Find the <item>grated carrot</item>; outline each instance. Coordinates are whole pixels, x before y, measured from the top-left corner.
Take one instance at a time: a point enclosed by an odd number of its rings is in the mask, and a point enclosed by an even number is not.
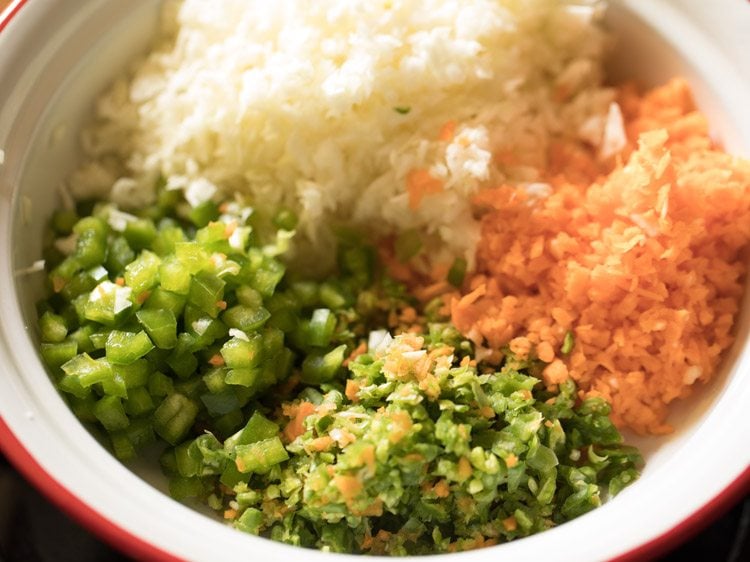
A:
[[[454,324],[468,337],[497,349],[507,345],[521,357],[531,353],[549,363],[542,376],[548,385],[560,384],[568,375],[576,381],[584,396],[602,396],[612,402],[614,422],[642,433],[664,433],[672,430],[666,422],[669,402],[689,395],[695,382],[707,382],[717,370],[723,353],[733,342],[732,328],[742,294],[750,247],[750,162],[726,154],[711,142],[705,117],[697,112],[687,83],[680,78],[642,96],[629,84],[617,91],[628,139],[625,149],[608,163],[598,162],[593,148],[571,142],[552,145],[543,178],[553,187],[551,196],[534,200],[521,188],[507,185],[485,190],[475,195],[475,204],[484,210],[476,270],[464,286],[486,286],[485,294],[446,298]],[[575,348],[565,356],[559,350],[569,329],[575,336]]]
[[[443,190],[443,186],[442,182],[431,175],[428,170],[422,169],[411,170],[407,177],[407,188],[409,199],[409,208],[416,211],[424,197],[433,194],[439,193]]]
[[[342,475],[338,475],[334,477],[334,485],[338,488],[346,502],[350,504],[363,488],[362,482],[356,476]]]
[[[217,353],[212,356],[208,361],[208,363],[216,367],[224,366],[225,362],[223,358],[220,354]]]
[[[472,474],[472,470],[471,465],[469,461],[466,457],[461,457],[458,462],[458,474],[461,479],[464,480],[468,479]]]
[[[446,122],[441,128],[438,138],[439,140],[444,142],[448,142],[452,141],[455,135],[456,126],[457,126],[456,122],[451,120]]]
[[[289,422],[284,429],[283,434],[289,443],[305,432],[304,421],[306,417],[315,412],[315,407],[312,403],[305,401],[295,405],[283,413],[291,418]]]
[[[355,402],[359,401],[358,393],[360,389],[360,387],[358,383],[352,379],[347,379],[345,390],[345,395],[350,401]]]

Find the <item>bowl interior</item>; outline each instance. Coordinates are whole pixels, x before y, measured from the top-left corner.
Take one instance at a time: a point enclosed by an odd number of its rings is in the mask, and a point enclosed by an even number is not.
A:
[[[136,3],[96,0],[74,9],[61,3],[29,3],[0,37],[0,52],[15,53],[0,62],[0,145],[5,151],[5,162],[0,169],[2,243],[0,275],[3,296],[0,314],[7,355],[14,358],[0,386],[0,404],[6,421],[42,464],[51,462],[52,446],[44,443],[41,428],[67,435],[54,452],[81,456],[60,469],[59,479],[100,512],[116,490],[126,489],[148,508],[115,504],[111,514],[118,524],[182,556],[210,558],[212,551],[198,545],[209,536],[224,539],[226,547],[251,544],[282,556],[295,552],[224,528],[200,517],[135,478],[92,439],[82,428],[53,389],[35,351],[37,344],[35,303],[42,294],[42,274],[15,275],[41,257],[42,235],[47,218],[60,203],[57,186],[74,170],[80,157],[79,132],[92,114],[95,98],[134,58],[146,50],[158,24],[159,0],[142,0]],[[644,521],[625,530],[614,546],[604,540],[610,526],[631,509],[635,510],[663,495],[673,473],[693,461],[711,439],[736,439],[750,431],[741,406],[750,402],[750,380],[747,376],[750,362],[746,348],[750,326],[750,312],[746,297],[737,328],[737,341],[727,357],[721,372],[711,383],[674,408],[670,421],[679,429],[669,436],[656,438],[627,437],[645,451],[647,463],[641,480],[605,507],[551,532],[500,547],[522,559],[535,559],[535,552],[550,552],[578,535],[590,545],[583,558],[606,558],[669,529],[681,512],[689,512],[726,486],[727,481],[704,485],[704,491],[668,515],[654,503],[655,522]],[[676,75],[685,76],[693,87],[699,107],[707,114],[715,135],[730,152],[750,154],[750,120],[742,104],[742,87],[716,52],[697,47],[689,27],[682,29],[680,17],[658,28],[644,20],[643,3],[633,1],[614,4],[608,12],[607,24],[619,38],[610,63],[610,76],[613,83],[632,77],[645,86],[657,85]],[[188,532],[156,526],[147,512],[163,510],[180,519],[189,530],[200,526],[203,538],[199,541]],[[143,463],[134,467],[136,474],[161,489],[165,481],[153,464]],[[81,482],[82,476],[76,473],[81,462],[89,465],[97,482]],[[33,37],[49,37],[43,48],[30,50],[23,45],[37,45]],[[677,498],[702,479],[677,485]],[[712,469],[709,461],[697,466],[707,479]],[[601,526],[601,539],[591,540],[591,529]],[[22,421],[30,415],[39,423],[33,427]],[[741,467],[749,461],[747,454],[734,463]],[[113,473],[125,480],[113,486]],[[698,47],[708,44],[698,36]],[[6,399],[11,390],[18,399]],[[473,561],[487,556],[476,553]]]

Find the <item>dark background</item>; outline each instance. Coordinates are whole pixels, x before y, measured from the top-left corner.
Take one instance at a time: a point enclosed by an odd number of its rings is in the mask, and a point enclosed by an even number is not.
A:
[[[0,559],[4,562],[129,562],[129,558],[117,552],[98,540],[53,506],[21,478],[0,454]],[[698,535],[673,551],[658,559],[661,562],[675,562],[687,560],[697,560],[715,562],[744,562],[750,559],[750,497],[746,497],[729,511]]]

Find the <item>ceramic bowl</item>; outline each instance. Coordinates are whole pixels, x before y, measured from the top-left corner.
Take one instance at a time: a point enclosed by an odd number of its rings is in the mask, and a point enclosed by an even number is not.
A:
[[[144,52],[157,28],[159,1],[83,0],[76,2],[14,1],[0,18],[0,207],[0,444],[6,455],[31,482],[79,520],[119,548],[139,558],[206,560],[253,557],[267,561],[284,561],[302,554],[299,549],[239,532],[167,497],[158,468],[123,466],[83,428],[54,389],[39,358],[34,303],[41,296],[43,275],[21,272],[41,257],[42,233],[49,215],[58,203],[57,185],[73,170],[79,158],[79,131],[91,114],[94,100],[135,55]],[[670,436],[637,440],[648,461],[640,480],[602,507],[571,522],[535,536],[483,550],[448,555],[451,561],[484,562],[501,558],[515,561],[637,559],[673,545],[746,490],[750,479],[750,417],[746,411],[750,401],[750,312],[746,298],[737,327],[737,342],[729,352],[721,372],[712,383],[675,409],[671,419],[677,430]],[[675,75],[684,75],[693,86],[698,104],[708,116],[716,136],[731,153],[750,154],[750,95],[741,74],[739,53],[716,43],[693,24],[684,9],[707,3],[679,2],[629,0],[613,3],[606,21],[619,41],[610,64],[612,78],[633,77],[646,86],[662,83]],[[743,2],[725,0],[710,15],[735,30],[737,17],[747,18],[750,6]],[[304,551],[304,558],[311,561],[354,560],[353,556]]]

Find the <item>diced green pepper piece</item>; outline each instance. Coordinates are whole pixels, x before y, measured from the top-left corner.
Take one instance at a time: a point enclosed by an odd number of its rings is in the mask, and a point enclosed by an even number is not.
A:
[[[66,338],[68,330],[64,319],[60,316],[48,311],[39,318],[39,324],[42,342],[49,343],[57,343],[61,342]]]
[[[172,310],[166,309],[153,309],[152,308],[139,310],[136,314],[137,319],[143,327],[150,338],[157,347],[164,349],[171,349],[177,344],[177,321],[175,315]]]
[[[128,389],[127,399],[124,404],[125,411],[128,415],[137,417],[152,411],[155,406],[153,400],[146,387],[140,386],[129,390]]]
[[[193,374],[198,366],[198,361],[190,350],[194,341],[192,337],[188,333],[183,333],[178,336],[177,344],[170,355],[166,358],[166,362],[175,374],[182,378],[186,378]]]
[[[342,271],[350,274],[356,281],[360,287],[365,287],[371,284],[376,261],[376,257],[373,248],[367,246],[357,245],[340,251],[339,263]]]
[[[131,300],[132,289],[128,287],[122,287],[109,281],[104,281],[95,287],[91,292],[85,305],[85,318],[92,321],[108,326],[112,326],[125,314],[129,311],[133,304]]]
[[[222,347],[220,351],[226,365],[231,369],[242,369],[256,367],[260,361],[263,344],[262,337],[256,333],[248,336],[248,341],[237,337],[234,337],[227,341]]]
[[[175,244],[186,240],[185,235],[183,230],[177,226],[172,226],[168,227],[161,227],[157,235],[152,244],[152,250],[158,255],[162,257],[172,254],[174,252]]]
[[[113,452],[117,459],[124,461],[131,460],[136,457],[136,451],[134,446],[124,431],[115,431],[109,435]]]
[[[209,224],[209,222],[214,221],[219,218],[219,212],[217,204],[209,200],[191,209],[188,214],[189,220],[196,226],[200,228]]]
[[[184,327],[193,340],[189,349],[194,352],[201,351],[211,345],[216,339],[223,338],[227,335],[228,331],[227,326],[217,319],[211,317],[201,310],[189,304],[185,307],[184,318]]]
[[[306,344],[316,347],[327,347],[329,344],[337,324],[336,316],[328,309],[322,308],[314,311],[307,327],[307,339]]]
[[[98,283],[89,271],[83,271],[74,275],[65,285],[59,293],[68,301],[73,301],[80,296],[90,292]],[[106,269],[105,271],[105,279],[106,277]]]
[[[160,372],[157,371],[150,374],[148,381],[148,390],[151,395],[155,397],[164,397],[174,392],[174,385],[172,379]]]
[[[94,324],[89,324],[87,323],[71,333],[68,337],[68,342],[76,342],[79,352],[84,352],[91,353],[94,349],[89,336],[95,332]]]
[[[197,273],[202,270],[207,269],[211,266],[211,253],[205,249],[200,245],[194,242],[175,243],[175,256],[187,269],[191,275]]]
[[[341,284],[334,281],[327,281],[322,283],[320,289],[320,300],[326,307],[332,310],[339,310],[353,304],[353,299]]]
[[[236,296],[239,304],[255,309],[263,306],[263,297],[258,291],[246,285],[242,285],[236,289]]]
[[[226,388],[224,390],[214,393],[201,394],[200,398],[210,415],[214,417],[223,415],[236,410],[241,406],[234,389]]]
[[[184,295],[172,292],[161,287],[156,287],[144,304],[143,309],[170,310],[176,319],[183,313],[186,300]]]
[[[258,412],[254,412],[245,427],[234,435],[225,440],[225,449],[230,450],[239,445],[246,445],[252,443],[269,439],[278,435],[280,429],[277,424],[269,420],[264,416]]]
[[[123,429],[129,425],[129,419],[125,412],[121,399],[115,396],[105,396],[98,401],[94,406],[93,413],[105,428],[109,431],[115,431]]]
[[[67,398],[71,408],[71,409],[78,419],[84,422],[94,423],[98,421],[92,411],[97,399],[92,394],[82,399],[72,395]]]
[[[243,423],[245,417],[241,409],[239,408],[221,416],[214,418],[213,423],[216,435],[219,437],[224,438],[234,433]],[[233,463],[229,463],[233,466]]]
[[[235,450],[236,454],[235,464],[238,470],[242,473],[259,472],[267,470],[273,466],[287,460],[289,456],[279,437],[275,436],[264,440],[244,445],[238,445]]]
[[[109,336],[110,331],[106,329],[92,332],[89,336],[90,341],[94,349],[98,350],[105,349],[107,340]]]
[[[89,399],[92,395],[90,389],[83,386],[79,377],[71,375],[65,375],[58,383],[58,389],[74,396],[79,399],[84,400]]]
[[[232,488],[241,482],[246,481],[248,477],[242,474],[237,468],[236,463],[228,463],[221,475],[220,480],[221,483],[229,488]]]
[[[139,359],[129,364],[112,364],[111,366],[115,375],[122,380],[126,389],[130,389],[147,385],[151,370],[149,363],[146,359]]]
[[[52,285],[54,292],[60,292],[66,283],[77,273],[82,269],[81,263],[73,256],[69,256],[61,262],[50,272],[49,279]]]
[[[73,231],[77,233],[76,247],[73,256],[84,270],[102,264],[106,258],[107,248],[107,236],[109,229],[104,221],[95,217],[87,217],[82,219],[74,226]]]
[[[76,356],[78,352],[78,345],[76,341],[72,340],[68,340],[60,343],[41,343],[41,350],[42,358],[47,366],[54,371]]]
[[[255,508],[247,508],[235,523],[235,526],[242,531],[257,535],[259,534],[262,527],[264,519],[263,514],[261,511]]]
[[[188,478],[177,476],[169,480],[169,494],[176,500],[181,501],[190,498],[200,496],[204,491],[203,481],[198,477],[192,477]]]
[[[239,368],[230,370],[227,374],[226,379],[227,384],[241,386],[249,388],[254,388],[257,384],[261,376],[261,368]]]
[[[228,250],[230,248],[227,241],[227,225],[222,222],[211,222],[198,230],[195,237],[195,241],[205,247],[209,247],[214,251],[219,251],[218,246]]]
[[[150,289],[159,283],[159,276],[161,260],[156,254],[147,250],[143,250],[137,258],[126,266],[124,275],[125,283],[132,288],[135,294],[140,294]]]
[[[251,270],[248,281],[249,285],[265,297],[270,297],[274,292],[276,287],[283,277],[285,273],[285,268],[279,261],[273,258],[266,256],[257,257],[253,256],[251,260]]]
[[[169,443],[175,445],[181,441],[187,434],[194,422],[199,410],[198,405],[187,397],[179,393],[174,393],[165,398],[157,408],[153,415],[153,422],[156,433]]]
[[[311,307],[316,305],[319,299],[319,284],[313,281],[297,281],[291,285],[292,292],[301,307]]]
[[[227,326],[245,331],[246,332],[257,330],[265,324],[271,316],[270,312],[262,307],[254,308],[240,304],[230,308],[222,314],[221,319]]]
[[[77,379],[82,387],[87,388],[94,384],[103,382],[113,376],[111,365],[106,360],[100,359],[93,359],[86,352],[76,356],[61,366],[66,375]]]
[[[212,393],[218,393],[224,391],[227,386],[225,380],[227,369],[220,367],[216,367],[206,372],[202,377],[207,389]]]
[[[141,358],[154,348],[154,346],[146,333],[143,331],[137,333],[112,330],[109,335],[106,344],[106,355],[109,362],[113,364],[127,365]]]
[[[157,234],[156,228],[153,221],[141,218],[134,221],[128,221],[123,235],[131,248],[135,251],[139,251],[150,247]]]
[[[191,275],[190,268],[181,260],[174,256],[168,256],[161,262],[159,273],[161,288],[167,291],[181,295],[187,295],[189,291],[191,283]]]
[[[342,345],[325,354],[311,354],[307,356],[303,362],[301,380],[308,384],[320,384],[332,380],[336,375],[343,364],[346,352],[346,345]]]
[[[135,254],[128,244],[126,239],[121,236],[115,236],[109,243],[107,258],[105,264],[108,271],[115,275],[119,275],[124,273],[126,266],[135,259]]]
[[[217,276],[206,272],[202,272],[197,274],[192,278],[188,294],[188,302],[213,318],[217,317],[220,311],[220,304],[223,300],[225,282]]]
[[[184,477],[191,477],[200,475],[202,462],[202,457],[198,448],[194,446],[194,441],[188,441],[177,446],[174,450],[175,455],[177,472]]]
[[[140,418],[131,419],[129,426],[124,431],[130,441],[136,449],[141,448],[152,443],[157,439],[153,430],[153,425],[150,416],[145,416]]]

